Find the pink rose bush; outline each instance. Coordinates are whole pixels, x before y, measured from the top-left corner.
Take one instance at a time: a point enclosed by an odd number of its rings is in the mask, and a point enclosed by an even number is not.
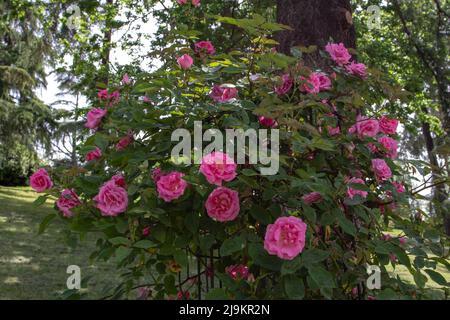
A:
[[[122,187],[116,184],[115,180],[110,180],[104,184],[100,189],[98,194],[93,198],[96,203],[96,207],[101,211],[102,216],[117,216],[125,212],[128,206],[128,195],[126,190]]]
[[[385,161],[386,160],[380,159],[372,159],[372,169],[377,179],[382,181],[390,179],[392,177],[392,173],[390,168]]]
[[[305,245],[305,238],[307,226],[302,220],[296,217],[291,216],[289,217],[281,217],[276,220],[275,223],[267,226],[264,242],[264,247],[270,255],[276,255],[280,258],[286,260],[291,260],[293,259],[302,252]]]
[[[61,212],[62,212],[64,217],[72,217],[74,214],[71,210],[76,207],[80,205],[81,205],[81,201],[79,200],[78,196],[73,189],[64,189],[61,193],[61,194],[60,198],[56,201],[56,205]]]
[[[248,266],[241,264],[237,265],[231,265],[225,268],[225,272],[234,280],[238,280],[242,279],[243,280],[247,280],[249,277],[249,270]]]
[[[379,121],[379,126],[381,131],[386,134],[391,135],[396,133],[399,122],[397,119],[393,119],[389,118],[386,116],[382,116]]]
[[[349,186],[347,189],[347,196],[351,199],[352,199],[357,195],[363,197],[361,198],[366,198],[368,194],[368,192],[363,190],[358,190],[353,188]],[[365,185],[365,183],[363,179],[359,178],[352,178],[348,180],[348,184],[358,184]]]
[[[180,172],[169,172],[171,173],[161,175],[158,179],[156,183],[157,186],[158,196],[166,202],[170,202],[179,198],[183,195],[185,191],[189,184],[181,178],[185,175]]]
[[[351,74],[362,78],[366,78],[367,76],[367,74],[366,65],[362,63],[351,62],[351,63],[345,66],[346,70]]]
[[[328,53],[334,62],[335,62],[339,65],[345,65],[349,63],[351,58],[351,54],[348,51],[348,50],[343,43],[335,44],[336,43],[331,43],[327,45],[326,44],[325,49]]]
[[[87,120],[85,126],[90,129],[97,129],[97,128],[100,124],[103,118],[107,113],[107,111],[103,109],[99,108],[93,108],[88,112],[87,116]]]
[[[222,103],[228,102],[233,99],[236,99],[238,91],[235,87],[231,87],[223,85],[214,85],[210,94],[211,97],[214,101]]]
[[[283,74],[281,78],[281,84],[275,87],[275,91],[279,96],[284,95],[290,92],[293,86],[294,82],[292,79],[291,79],[289,74]]]
[[[216,51],[213,45],[210,41],[199,41],[194,44],[195,50],[196,53],[201,54],[214,55]]]
[[[116,145],[115,149],[118,151],[122,151],[126,149],[133,141],[133,139],[132,135],[127,135],[119,140],[119,141]]]
[[[38,170],[30,177],[30,185],[36,192],[40,193],[48,190],[52,188],[53,187],[53,183],[46,170],[42,168]]]
[[[100,148],[96,147],[95,148],[95,149],[91,151],[86,154],[85,159],[87,161],[91,161],[100,159],[102,156],[102,152]]]
[[[232,221],[232,220],[236,219],[239,213],[240,209],[239,197],[238,192],[225,187],[217,187],[208,197],[205,206],[208,216],[217,221],[222,222]]]
[[[273,128],[277,127],[278,124],[277,121],[271,118],[266,117],[262,116],[261,115],[258,119],[260,124],[265,127]]]
[[[185,70],[190,69],[194,62],[192,57],[190,55],[186,54],[185,54],[178,58],[177,57],[177,62],[180,67],[181,68]]]
[[[386,156],[392,159],[398,158],[397,157],[398,142],[395,140],[387,136],[383,136],[378,139],[378,141],[386,150]]]
[[[374,137],[378,134],[379,130],[379,124],[377,120],[365,117],[357,116],[357,121],[355,125],[356,132],[360,138],[369,137]]]
[[[207,155],[202,158],[200,167],[200,171],[205,177],[209,183],[221,186],[223,181],[227,182],[231,181],[236,177],[237,173],[236,171],[237,167],[233,159],[230,158],[226,153],[220,152],[213,152]]]

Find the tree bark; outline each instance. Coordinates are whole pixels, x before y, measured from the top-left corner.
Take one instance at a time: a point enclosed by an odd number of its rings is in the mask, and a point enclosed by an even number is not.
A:
[[[296,46],[316,46],[321,49],[329,42],[344,43],[345,47],[356,48],[356,37],[355,30],[352,19],[352,12],[350,0],[277,0],[277,22],[283,24],[290,26],[293,30],[279,32],[276,36],[276,40],[279,42],[278,51],[289,55],[291,47]],[[317,52],[307,57],[306,63],[310,64],[314,62],[321,65],[323,60]]]

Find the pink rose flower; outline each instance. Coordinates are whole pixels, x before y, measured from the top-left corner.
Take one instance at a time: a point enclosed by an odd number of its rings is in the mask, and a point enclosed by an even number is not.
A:
[[[406,192],[406,190],[403,184],[394,181],[393,183],[392,181],[392,184],[395,188],[397,192],[398,193],[402,193]]]
[[[201,0],[192,0],[192,5],[194,5],[196,7],[200,6],[200,4]]]
[[[127,187],[125,179],[123,175],[119,174],[117,174],[112,177],[110,181],[114,182],[116,185],[125,189],[127,189]]]
[[[380,159],[372,159],[371,164],[372,162],[372,169],[376,176],[377,180],[383,181],[388,179],[392,177],[392,173],[390,168],[385,161],[386,160]]]
[[[398,143],[397,141],[387,136],[384,136],[380,138],[379,137],[378,141],[387,151],[386,156],[392,159],[394,159],[397,157],[397,153]]]
[[[182,179],[184,173],[175,171],[164,175],[161,175],[156,183],[158,194],[160,198],[167,202],[180,198],[184,193],[188,185],[186,181]]]
[[[150,235],[150,227],[146,227],[142,230],[142,234],[145,238],[146,237]]]
[[[319,86],[319,90],[322,91],[330,90],[332,86],[331,83],[331,81],[329,77],[323,73],[319,72],[318,72],[314,74],[318,77],[320,85]]]
[[[120,93],[119,91],[116,91],[112,92],[109,96],[109,102],[110,100],[109,106],[111,106],[119,102],[120,98]]]
[[[307,226],[302,220],[296,217],[290,216],[288,217],[279,217],[274,223],[267,226],[264,243],[264,247],[267,252],[272,255],[277,255],[280,259],[290,260],[294,259],[299,254],[303,251],[305,244],[305,238]]]
[[[50,189],[53,187],[53,183],[46,170],[42,168],[38,170],[30,177],[30,185],[36,192],[40,193]]]
[[[236,98],[238,92],[236,88],[234,87],[230,87],[223,85],[214,85],[210,94],[211,97],[214,101],[224,103],[222,102],[227,102],[231,100]]]
[[[96,129],[99,125],[102,119],[107,113],[107,111],[103,109],[99,108],[94,108],[90,110],[87,115],[87,121],[85,125],[85,127],[92,129]]]
[[[400,237],[399,239],[400,245],[405,246],[408,242],[408,241],[407,237]]]
[[[122,151],[126,149],[133,141],[133,137],[129,135],[126,136],[120,139],[118,143],[116,144],[115,149],[118,151]]]
[[[368,194],[368,192],[366,191],[354,189],[349,186],[347,189],[347,195],[351,200],[356,195],[358,195],[364,198],[366,198]],[[350,184],[360,184],[365,185],[365,183],[363,179],[354,177],[354,178],[349,179],[347,183]]]
[[[343,43],[335,44],[337,43],[330,43],[325,46],[325,50],[327,51],[334,62],[341,66],[348,64],[351,58],[351,54],[348,51],[348,50]]]
[[[215,53],[215,49],[213,45],[210,41],[200,41],[194,44],[195,52],[199,54],[205,53],[209,55],[214,55]]]
[[[61,193],[61,194],[60,198],[56,201],[57,208],[62,212],[64,217],[72,217],[74,213],[70,210],[79,205],[82,204],[77,195],[73,189],[64,189]]]
[[[207,155],[202,158],[201,163],[199,170],[205,177],[209,183],[214,184],[218,186],[222,186],[222,181],[230,181],[234,179],[237,174],[236,172],[237,166],[232,158],[231,158],[225,153],[219,151],[213,152]]]
[[[373,119],[369,119],[365,117],[358,116],[356,120],[356,131],[360,138],[367,137],[374,137],[378,134],[379,130],[379,126],[378,121]]]
[[[150,97],[145,96],[143,98],[143,102],[145,103],[149,103],[150,104],[154,102],[149,98]]]
[[[321,81],[319,77],[318,77],[316,73],[311,73],[311,74],[308,79],[302,76],[301,75],[300,80],[305,82],[301,85],[300,89],[302,92],[306,92],[312,94],[316,94],[320,92]]]
[[[329,135],[331,136],[335,136],[340,134],[340,130],[339,126],[334,127],[328,126],[327,129]]]
[[[190,55],[186,54],[183,55],[177,59],[177,62],[180,67],[181,68],[185,70],[190,69],[193,64],[193,59]]]
[[[102,157],[102,152],[100,148],[96,147],[95,146],[95,150],[93,150],[87,153],[85,157],[86,162],[87,161],[91,161],[99,159]]]
[[[312,192],[303,196],[302,199],[305,204],[310,205],[314,203],[318,203],[322,201],[323,199],[320,193],[318,192]]]
[[[102,89],[104,90],[100,90],[97,95],[98,95],[99,100],[104,100],[108,99],[109,96],[108,91],[107,89]]]
[[[353,62],[345,67],[347,71],[348,72],[353,75],[363,78],[366,78],[367,76],[367,68],[365,64],[361,63],[357,63],[353,61]]]
[[[379,121],[380,130],[384,133],[387,134],[394,134],[396,133],[399,122],[397,119],[391,119],[386,116],[382,116]]]
[[[234,280],[238,280],[242,279],[243,280],[247,280],[249,276],[249,270],[248,266],[241,264],[237,265],[231,265],[225,268],[225,272]]]
[[[287,94],[291,89],[294,83],[294,81],[290,78],[289,74],[283,74],[281,78],[282,83],[281,84],[281,85],[276,86],[275,89],[276,94],[281,95]]]
[[[261,115],[258,119],[260,124],[263,126],[273,128],[277,127],[278,124],[277,121],[271,118],[266,117],[262,116]]]
[[[154,181],[156,183],[162,175],[162,172],[160,168],[158,167],[154,169],[153,168],[152,174],[152,178]]]
[[[190,293],[189,291],[185,291],[183,294],[183,291],[178,291],[177,296],[177,300],[189,300],[190,298]]]
[[[127,191],[123,188],[117,185],[115,181],[110,180],[104,184],[100,189],[98,194],[93,198],[96,203],[96,207],[101,211],[102,216],[117,216],[122,213],[126,211],[128,204],[128,196]]]
[[[129,85],[131,84],[131,80],[127,73],[126,73],[123,75],[122,82],[124,85]]]
[[[240,210],[240,206],[238,192],[225,187],[218,187],[209,195],[206,201],[205,206],[208,216],[220,222],[225,222],[234,220],[238,215]]]
[[[183,4],[187,4],[187,1],[189,0],[177,0],[177,3],[181,5]]]

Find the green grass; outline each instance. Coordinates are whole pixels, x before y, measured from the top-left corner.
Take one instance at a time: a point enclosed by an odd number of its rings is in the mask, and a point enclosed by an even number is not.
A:
[[[81,269],[82,278],[90,275],[94,275],[90,281],[87,290],[90,298],[98,298],[102,296],[102,289],[109,284],[113,284],[118,281],[114,264],[100,263],[90,266],[88,256],[95,249],[94,235],[81,242],[75,250],[70,249],[63,241],[62,232],[62,222],[54,219],[44,234],[38,235],[38,227],[43,218],[47,214],[53,210],[51,201],[40,207],[36,208],[32,203],[38,195],[29,188],[23,187],[0,187],[0,299],[57,299],[59,294],[66,289],[66,283],[68,275],[66,271],[69,265],[78,265]]]

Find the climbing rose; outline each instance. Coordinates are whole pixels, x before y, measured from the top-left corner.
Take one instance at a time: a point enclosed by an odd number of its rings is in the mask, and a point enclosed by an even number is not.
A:
[[[46,170],[42,168],[38,170],[30,177],[30,185],[35,191],[39,193],[52,188],[53,187],[53,183]]]
[[[214,85],[210,94],[211,97],[214,101],[219,102],[227,102],[237,97],[237,89],[234,87],[230,87],[222,85],[221,86],[217,85]]]
[[[275,87],[275,92],[279,95],[283,95],[289,92],[290,91],[292,87],[294,82],[293,81],[290,77],[289,74],[283,74],[281,78],[282,82],[281,84]]]
[[[87,153],[85,157],[86,162],[87,161],[91,161],[96,160],[102,157],[102,152],[100,148],[96,147],[95,146],[95,150],[93,150]]]
[[[56,201],[56,204],[59,209],[63,214],[64,217],[72,217],[74,213],[70,210],[77,206],[81,204],[81,203],[77,195],[73,189],[64,189],[61,193],[61,194],[60,198]]]
[[[354,189],[349,186],[347,190],[347,196],[352,199],[356,195],[358,195],[364,198],[366,198],[368,194],[368,192],[366,191]],[[363,179],[357,178],[356,179],[355,177],[350,179],[346,182],[349,184],[360,184],[364,185],[365,183]]]
[[[208,197],[205,206],[208,216],[218,221],[222,222],[231,221],[235,219],[238,215],[240,208],[238,192],[225,187],[217,187]]]
[[[258,119],[260,124],[263,126],[273,128],[277,127],[278,124],[277,121],[271,118],[266,117],[262,116],[261,115]]]
[[[133,137],[129,135],[126,136],[120,139],[118,143],[116,144],[115,149],[118,151],[122,151],[126,149],[133,141]]]
[[[340,66],[348,64],[351,58],[351,55],[343,43],[335,44],[337,43],[331,43],[326,45],[325,49],[330,55],[333,61],[340,65]]]
[[[382,180],[380,181],[386,180],[392,177],[392,173],[391,170],[385,161],[386,160],[380,159],[372,159],[371,164],[372,162],[372,169],[375,174],[377,180]]]
[[[392,184],[395,188],[396,189],[397,193],[404,193],[406,190],[403,184],[394,181],[393,183],[392,181]]]
[[[397,155],[398,142],[390,137],[384,136],[380,138],[379,137],[378,141],[387,151],[386,156],[392,159],[394,159],[398,156]]]
[[[241,264],[237,265],[231,265],[225,268],[225,272],[234,280],[238,280],[240,279],[247,280],[249,276],[249,270],[248,266]]]
[[[320,92],[321,82],[320,77],[316,74],[318,73],[311,73],[311,74],[308,79],[302,76],[300,78],[301,81],[304,81],[300,88],[301,91],[306,92],[312,94],[316,94]]]
[[[104,90],[100,90],[97,95],[98,95],[99,100],[104,100],[108,99],[109,93],[108,95],[108,90],[106,89],[102,89]]]
[[[379,126],[378,121],[373,119],[369,119],[365,117],[358,116],[356,121],[357,121],[355,125],[356,131],[358,135],[360,138],[367,137],[374,137],[378,134],[379,130]]]
[[[290,260],[294,259],[298,254],[302,252],[305,245],[305,237],[307,226],[302,220],[296,217],[291,216],[289,217],[279,217],[274,223],[267,226],[264,243],[264,247],[267,252],[272,255],[277,255],[280,259]]]
[[[396,133],[399,122],[397,119],[391,119],[386,116],[382,116],[379,121],[380,130],[384,133],[387,134],[394,134]]]
[[[213,45],[210,41],[200,41],[196,43],[194,45],[196,53],[205,53],[209,55],[211,55],[215,54],[215,49]]]
[[[94,108],[90,110],[87,115],[87,121],[85,125],[85,127],[92,129],[96,129],[99,125],[103,117],[106,115],[107,111],[103,109],[99,108]]]
[[[309,205],[315,203],[321,202],[323,199],[320,193],[318,192],[312,192],[308,194],[307,194],[302,197],[302,201],[303,200],[305,204]]]
[[[174,171],[164,175],[161,175],[156,183],[157,187],[158,194],[160,198],[167,202],[180,198],[184,193],[188,185],[186,181],[182,179],[184,173]]]
[[[116,185],[125,189],[127,188],[125,178],[120,174],[116,174],[118,175],[114,175],[111,179],[111,181],[115,183]]]
[[[178,64],[182,69],[186,70],[190,68],[192,68],[191,67],[193,63],[193,59],[190,55],[186,54],[185,54],[177,59]]]
[[[365,64],[361,63],[357,63],[353,61],[348,65],[345,67],[347,71],[348,72],[353,75],[363,78],[367,77],[367,69]]]
[[[237,175],[236,170],[237,166],[232,158],[231,158],[225,153],[219,151],[217,152],[213,152],[207,155],[202,158],[200,167],[200,171],[206,178],[209,183],[214,184],[219,186],[222,185],[222,181],[230,181],[234,179]]]
[[[330,78],[323,73],[319,72],[315,73],[315,75],[319,80],[320,85],[319,86],[319,91],[323,91],[330,90],[331,88],[331,82]]]
[[[128,196],[127,191],[123,188],[117,185],[115,181],[111,180],[103,185],[100,189],[98,194],[94,197],[94,201],[97,203],[96,206],[101,212],[102,216],[117,216],[127,210],[128,202]]]

